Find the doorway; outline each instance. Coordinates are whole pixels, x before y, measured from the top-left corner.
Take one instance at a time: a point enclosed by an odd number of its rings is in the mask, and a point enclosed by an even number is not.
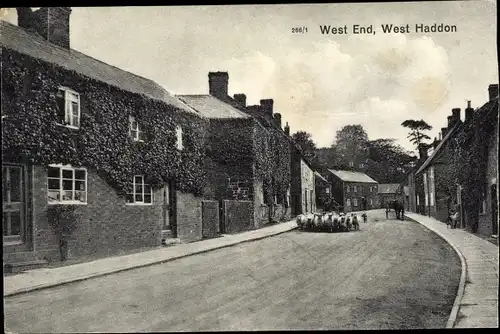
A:
[[[23,166],[17,165],[4,165],[2,168],[2,183],[3,221],[3,238],[4,244],[13,242],[18,243],[24,242],[25,222],[25,214],[24,185],[24,175]]]
[[[176,210],[176,194],[174,182],[170,181],[167,185],[163,187],[162,194],[163,199],[162,206],[162,218],[163,222],[162,226],[162,230],[171,232],[173,238],[177,238],[177,233]]]

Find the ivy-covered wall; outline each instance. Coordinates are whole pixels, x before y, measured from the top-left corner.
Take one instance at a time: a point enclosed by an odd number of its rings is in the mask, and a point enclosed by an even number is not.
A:
[[[43,165],[58,163],[82,166],[96,170],[101,177],[121,195],[127,193],[134,174],[144,174],[155,189],[165,185],[168,180],[175,180],[179,190],[201,196],[205,180],[203,164],[207,121],[194,114],[180,110],[162,101],[154,100],[142,95],[131,93],[46,62],[3,48],[2,53],[2,114],[8,116],[2,120],[2,151],[5,161],[15,162],[21,160]],[[57,111],[56,94],[60,86],[65,86],[79,93],[81,106],[80,129],[76,130],[56,125]],[[143,143],[133,142],[129,136],[129,116],[134,116],[145,131],[147,140]],[[185,149],[181,151],[176,149],[176,125],[182,125]]]

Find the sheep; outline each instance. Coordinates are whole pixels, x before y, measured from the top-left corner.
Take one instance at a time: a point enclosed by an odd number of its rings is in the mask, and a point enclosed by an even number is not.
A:
[[[352,216],[352,224],[354,228],[354,230],[359,230],[359,222],[357,214],[353,213]]]

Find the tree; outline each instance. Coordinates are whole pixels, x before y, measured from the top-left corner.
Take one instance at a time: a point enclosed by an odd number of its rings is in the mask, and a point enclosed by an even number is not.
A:
[[[334,148],[339,160],[338,163],[338,167],[345,169],[350,167],[348,163],[364,162],[366,160],[368,151],[367,150],[368,137],[366,132],[361,125],[347,125],[337,132],[335,141],[332,145],[332,148]]]
[[[298,144],[307,161],[311,163],[315,160],[316,145],[312,139],[312,135],[310,133],[303,131],[298,131],[292,135],[292,139]]]
[[[372,140],[367,143],[368,149],[368,155],[366,173],[380,183],[399,183],[403,181],[408,173],[411,169],[411,163],[417,158],[408,152],[393,139],[381,138],[383,139]]]
[[[411,130],[406,138],[410,138],[410,142],[415,145],[418,149],[419,144],[424,140],[430,140],[431,138],[422,132],[427,131],[433,128],[423,120],[416,120],[410,119],[404,121],[401,125]]]

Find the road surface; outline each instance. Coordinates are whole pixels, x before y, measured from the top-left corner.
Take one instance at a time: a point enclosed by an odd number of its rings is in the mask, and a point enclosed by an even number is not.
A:
[[[109,332],[170,331],[311,329],[377,329],[444,328],[455,297],[460,276],[460,260],[452,249],[441,239],[415,222],[391,220],[385,220],[385,212],[369,212],[369,222],[361,225],[361,231],[329,234],[293,231],[273,237],[189,257],[163,264],[138,269],[22,295],[5,298],[5,319],[8,330],[18,333],[35,332]]]

